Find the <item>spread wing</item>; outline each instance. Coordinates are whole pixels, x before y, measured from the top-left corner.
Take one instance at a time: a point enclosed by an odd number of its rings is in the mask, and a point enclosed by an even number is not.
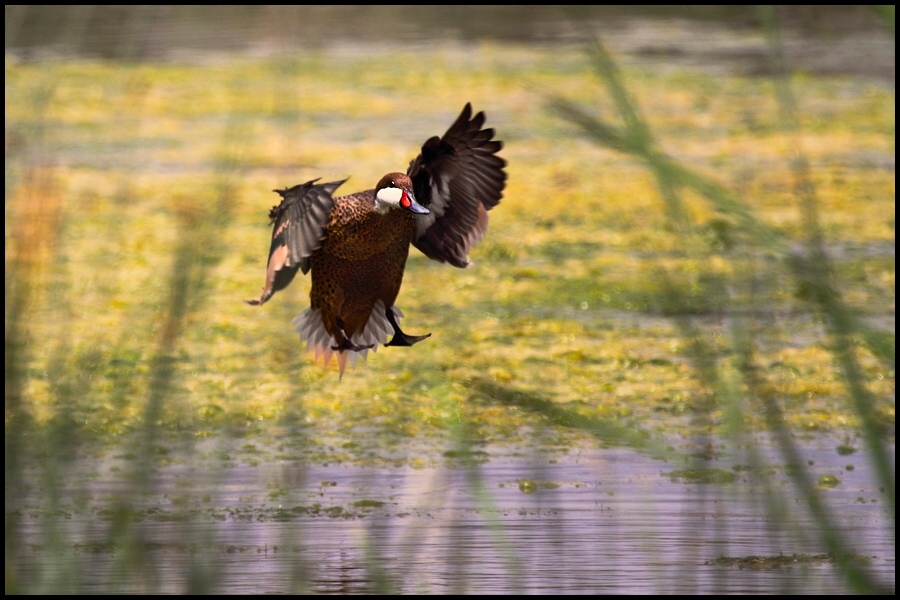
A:
[[[423,145],[420,155],[411,162],[407,173],[413,181],[413,191],[418,202],[429,208],[430,214],[417,217],[417,232],[413,244],[429,258],[463,268],[469,265],[468,252],[484,236],[488,223],[488,211],[498,204],[501,199],[507,176],[504,170],[506,161],[495,154],[502,148],[502,143],[493,139],[494,129],[482,129],[485,119],[484,113],[480,112],[473,117],[471,104],[467,103],[459,117],[441,138],[434,136]]]
[[[260,305],[266,302],[275,292],[285,288],[293,279],[299,267],[305,275],[310,269],[310,255],[320,247],[325,235],[325,230],[334,202],[333,193],[345,180],[321,184],[316,184],[317,179],[283,190],[273,190],[282,196],[282,202],[270,210],[269,217],[274,225],[266,275],[265,287],[259,299],[246,301],[252,305]]]

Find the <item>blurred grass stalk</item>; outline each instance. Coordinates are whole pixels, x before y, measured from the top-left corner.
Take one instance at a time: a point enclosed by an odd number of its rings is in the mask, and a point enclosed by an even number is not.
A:
[[[53,92],[50,83],[35,90],[34,121],[27,146],[6,155],[6,213],[7,219],[5,373],[6,430],[5,445],[5,535],[6,593],[77,593],[83,590],[86,571],[78,554],[72,555],[74,529],[61,526],[55,517],[63,513],[62,500],[68,487],[79,483],[75,460],[81,452],[81,429],[73,418],[86,379],[67,361],[73,352],[66,335],[73,323],[55,322],[56,342],[46,377],[52,391],[49,424],[40,426],[36,412],[43,410],[30,402],[26,389],[31,358],[38,340],[35,325],[49,314],[63,315],[69,293],[63,246],[66,205],[52,165],[43,154],[43,109]],[[233,122],[225,126],[225,135],[215,161],[217,188],[211,194],[173,197],[171,206],[178,232],[168,280],[168,298],[157,318],[155,332],[142,339],[150,355],[142,417],[132,431],[127,457],[130,469],[128,489],[118,496],[109,532],[102,534],[109,547],[118,550],[108,590],[157,592],[165,589],[166,581],[154,561],[150,529],[142,522],[140,505],[157,488],[156,463],[161,440],[173,434],[162,426],[166,405],[172,403],[180,376],[178,353],[180,341],[192,315],[203,306],[209,274],[224,254],[222,234],[231,220],[235,186],[232,173],[239,160],[240,128]],[[193,552],[187,567],[190,593],[209,593],[218,579],[199,553]],[[44,515],[39,536],[23,534],[20,518],[27,511],[35,510]],[[204,538],[187,523],[184,539],[196,543]],[[39,541],[38,558],[29,558],[26,540]],[[40,488],[40,505],[27,504],[35,498],[33,487]],[[52,81],[53,69],[48,69],[47,82]],[[28,572],[28,581],[18,576]]]
[[[6,250],[5,359],[5,412],[6,424],[5,447],[5,512],[6,592],[10,593],[19,590],[16,573],[10,569],[10,558],[19,554],[21,539],[19,517],[21,513],[20,498],[28,483],[22,456],[46,444],[48,448],[53,448],[53,440],[44,439],[34,424],[25,389],[30,351],[35,342],[30,335],[30,323],[40,318],[40,308],[46,297],[50,269],[56,254],[59,237],[61,198],[50,169],[34,165],[22,169],[21,184],[7,191],[7,226],[9,230]],[[52,492],[46,496],[50,509],[55,505],[59,495]],[[58,544],[48,543],[48,554],[59,550]],[[54,480],[48,469],[45,479]],[[48,536],[48,542],[55,542],[56,536]],[[7,162],[7,174],[11,168]]]
[[[889,367],[894,365],[894,337],[865,325],[843,300],[834,280],[832,262],[826,253],[818,213],[818,202],[810,174],[811,168],[800,147],[797,110],[783,56],[779,24],[773,7],[760,9],[773,63],[773,74],[782,130],[794,140],[794,156],[791,161],[797,199],[802,209],[806,237],[802,251],[794,251],[781,233],[763,223],[726,187],[694,171],[661,150],[623,82],[617,67],[600,40],[592,35],[591,55],[596,71],[603,80],[617,110],[621,127],[600,119],[589,110],[558,96],[550,100],[549,109],[580,128],[588,137],[600,145],[641,159],[655,175],[672,229],[683,238],[685,252],[702,253],[679,192],[690,189],[712,204],[718,213],[736,222],[748,245],[727,249],[732,259],[748,268],[735,270],[745,275],[754,271],[750,260],[754,253],[774,254],[788,267],[798,286],[812,304],[812,309],[824,317],[830,339],[828,347],[840,367],[850,403],[860,422],[862,437],[886,497],[885,509],[893,524],[895,517],[894,477],[889,452],[877,425],[874,401],[857,358],[857,338]],[[762,404],[766,422],[785,463],[799,468],[787,470],[818,527],[816,532],[829,553],[838,558],[839,568],[852,589],[862,592],[891,592],[893,583],[876,581],[860,562],[844,558],[851,546],[840,532],[827,506],[822,502],[814,480],[785,421],[779,401],[754,355],[754,330],[764,325],[752,322],[761,315],[736,311],[733,297],[724,308],[731,324],[733,352],[738,356],[736,374],[706,340],[690,317],[691,311],[682,291],[670,274],[660,269],[668,306],[672,306],[699,381],[710,391],[709,401],[701,403],[698,431],[703,435],[709,430],[709,415],[718,405],[725,415],[726,431],[735,437],[750,438],[741,421],[742,411],[756,401]],[[762,481],[758,490],[771,513],[783,513],[787,500]],[[751,448],[752,467],[765,465],[761,453]]]
[[[63,195],[49,159],[43,154],[46,124],[41,117],[55,89],[52,73],[35,84],[29,99],[35,110],[35,118],[30,125],[30,145],[14,145],[5,153],[5,216],[6,228],[5,265],[5,507],[6,593],[22,590],[16,571],[11,568],[12,558],[21,555],[23,538],[19,519],[22,513],[21,499],[31,483],[25,472],[24,455],[41,458],[56,448],[58,458],[63,459],[69,454],[65,438],[66,428],[58,425],[66,418],[56,419],[42,431],[34,426],[34,416],[26,392],[29,362],[35,343],[33,323],[42,318],[42,310],[57,279],[53,266],[59,253]],[[44,532],[48,555],[56,557],[62,554],[64,542],[54,527],[48,525]],[[47,509],[51,511],[58,505],[59,489],[53,486],[46,495]],[[48,468],[43,471],[42,483],[58,481],[61,469]],[[58,366],[64,354],[66,332],[63,328],[53,364]],[[71,574],[64,561],[58,560],[54,576],[58,579]],[[55,408],[62,408],[65,402],[65,385],[57,388],[61,393]]]
[[[66,362],[71,353],[65,321],[55,324],[58,335],[47,375],[53,398],[51,427],[37,427],[26,393],[27,375],[37,337],[33,327],[47,302],[65,303],[67,282],[61,245],[66,209],[51,166],[44,165],[37,153],[30,150],[18,158],[8,151],[6,161],[7,238],[6,271],[6,593],[83,591],[86,560],[70,556],[75,536],[48,517],[41,536],[22,536],[18,520],[28,488],[40,486],[44,514],[54,514],[62,494],[78,475],[67,468],[79,454],[79,428],[73,421],[73,407],[84,384],[75,365]],[[593,48],[594,65],[607,85],[623,125],[618,127],[561,98],[551,103],[554,111],[583,129],[596,143],[643,160],[655,175],[673,230],[683,237],[685,252],[701,253],[680,193],[685,189],[698,193],[738,227],[744,241],[727,250],[742,274],[754,272],[753,256],[761,252],[779,256],[829,326],[830,348],[840,366],[866,444],[888,498],[885,508],[894,520],[894,480],[889,458],[873,416],[872,399],[856,358],[856,338],[887,365],[894,365],[894,337],[866,325],[842,302],[823,243],[808,163],[799,149],[792,163],[807,233],[803,253],[796,253],[781,233],[763,223],[725,186],[697,173],[663,152],[656,144],[608,53],[598,41]],[[166,584],[149,551],[153,525],[139,522],[139,507],[146,494],[157,491],[156,460],[161,439],[174,434],[161,417],[178,397],[180,343],[192,317],[203,305],[209,275],[224,253],[220,235],[230,223],[235,184],[231,175],[241,160],[237,150],[243,133],[235,110],[215,162],[218,186],[208,203],[206,194],[177,197],[170,204],[179,232],[167,278],[168,294],[153,335],[139,340],[149,357],[143,411],[127,454],[131,487],[119,502],[108,538],[117,552],[110,592],[124,585],[159,592]],[[711,428],[713,411],[722,408],[728,434],[750,437],[741,415],[751,402],[760,403],[786,463],[799,467],[789,471],[819,526],[816,532],[835,557],[844,556],[849,547],[837,532],[834,520],[819,498],[813,480],[784,421],[781,406],[754,354],[757,315],[723,308],[731,324],[736,365],[726,365],[719,350],[706,341],[691,316],[689,303],[673,275],[660,271],[667,288],[665,302],[679,324],[698,378],[710,392],[699,405],[698,430],[704,436]],[[660,458],[671,454],[637,430],[570,412],[539,394],[512,391],[485,376],[470,386],[475,396],[545,416],[552,425],[582,430],[608,443],[618,443]],[[498,514],[474,457],[479,443],[461,415],[447,422],[475,504],[484,515]],[[768,11],[766,21],[779,71],[775,79],[784,131],[797,132],[796,107],[783,66],[774,13]],[[511,589],[521,588],[524,568],[511,537],[496,516],[486,522],[509,576]],[[399,590],[373,533],[365,550],[370,579],[381,593]],[[188,553],[189,593],[215,592],[220,582],[200,553]],[[47,79],[33,91],[34,127],[28,138],[40,147],[42,110],[53,93],[51,68]],[[882,591],[890,585],[872,580],[863,566],[848,560],[840,565],[853,590]],[[44,545],[34,565],[23,571],[16,562],[27,539],[37,539]],[[784,510],[785,497],[761,479],[759,492],[772,513]],[[186,519],[183,539],[212,544]],[[297,590],[310,591],[309,575],[298,569],[292,582]],[[729,283],[711,276],[710,292],[724,296]],[[462,583],[465,548],[450,549],[456,561]],[[763,453],[750,453],[754,472],[763,472]],[[17,575],[26,571],[35,576],[31,581],[18,581]],[[40,482],[29,481],[32,471],[41,474]],[[194,442],[181,432],[186,446]]]

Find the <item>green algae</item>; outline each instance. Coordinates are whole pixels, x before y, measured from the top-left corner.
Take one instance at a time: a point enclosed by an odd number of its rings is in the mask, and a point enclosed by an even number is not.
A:
[[[144,425],[168,291],[161,274],[170,273],[180,223],[189,222],[214,243],[195,268],[204,270],[166,368],[172,378],[160,405],[152,460],[159,465],[181,460],[172,449],[203,440],[228,440],[222,464],[253,464],[285,457],[323,463],[418,464],[460,457],[448,448],[452,426],[464,420],[473,438],[495,447],[543,447],[561,453],[582,441],[647,449],[655,435],[690,435],[699,416],[718,427],[725,423],[724,410],[693,370],[695,341],[704,343],[731,369],[736,361],[722,316],[768,307],[779,323],[758,332],[760,364],[767,365],[766,384],[784,406],[785,422],[792,430],[825,433],[856,427],[859,419],[847,406],[844,382],[820,333],[820,318],[806,308],[811,291],[791,279],[785,264],[770,252],[740,253],[749,240],[739,223],[689,196],[685,200],[699,235],[683,236],[669,225],[653,174],[590,144],[548,116],[514,81],[530,81],[535,89],[564,89],[573,100],[593,98],[597,84],[579,51],[487,46],[472,51],[464,62],[411,60],[402,53],[375,53],[366,64],[329,54],[234,61],[226,65],[176,64],[131,65],[72,60],[47,66],[6,60],[7,120],[9,151],[7,222],[23,222],[20,208],[45,181],[66,220],[45,263],[59,266],[36,286],[22,389],[33,424],[62,428],[97,453],[119,448]],[[315,177],[354,176],[341,192],[368,187],[382,172],[404,165],[428,136],[443,130],[466,99],[487,112],[509,162],[509,185],[482,243],[472,253],[474,268],[459,271],[412,254],[399,302],[411,327],[435,333],[413,349],[382,348],[338,380],[334,369],[315,364],[289,327],[306,300],[308,281],[301,277],[260,310],[241,303],[262,285],[271,189]],[[893,94],[836,77],[807,77],[796,83],[809,106],[803,116],[828,243],[836,249],[836,274],[850,306],[875,319],[894,311],[893,172],[878,165],[892,154]],[[759,219],[799,240],[803,229],[785,199],[793,186],[784,137],[772,125],[771,97],[741,77],[674,74],[631,66],[633,90],[669,150],[741,186],[742,196]],[[894,363],[862,350],[864,377],[877,403],[874,418],[886,432],[893,427]],[[411,78],[447,81],[426,107],[384,74],[400,65]],[[33,173],[22,148],[34,144],[68,166]],[[766,429],[763,413],[751,402],[741,416],[744,427]],[[694,319],[697,339],[686,337],[678,319]],[[361,110],[360,97],[377,97],[374,110]],[[7,230],[7,247],[16,247],[16,229]],[[463,99],[449,90],[474,90]],[[892,355],[893,337],[880,347]],[[230,218],[218,218],[225,201]],[[490,455],[473,447],[479,461]]]
[[[736,567],[740,569],[759,570],[769,570],[812,565],[833,564],[851,562],[859,564],[866,564],[872,561],[871,557],[852,553],[838,556],[831,554],[809,554],[795,553],[788,555],[760,556],[753,555],[742,557],[722,557],[705,561],[704,565],[710,565]]]
[[[839,486],[842,482],[838,477],[832,474],[824,474],[818,477],[817,482],[818,486],[825,489],[832,488]]]
[[[674,470],[665,474],[674,482],[686,483],[721,484],[729,484],[735,482],[737,477],[734,472],[721,469],[709,468],[695,468],[689,469]]]

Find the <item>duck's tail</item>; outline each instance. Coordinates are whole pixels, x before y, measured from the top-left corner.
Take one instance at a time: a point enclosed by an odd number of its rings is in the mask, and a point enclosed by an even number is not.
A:
[[[317,308],[308,308],[292,321],[295,325],[294,330],[300,334],[301,341],[307,340],[307,351],[314,351],[316,362],[322,356],[323,364],[327,367],[333,355],[337,354],[339,373],[339,379],[342,379],[347,363],[355,365],[360,356],[365,359],[369,350],[376,351],[379,345],[384,344],[393,332],[393,328],[386,315],[385,305],[378,299],[363,330],[352,335],[350,341],[353,345],[364,348],[357,351],[332,349],[340,343],[326,330],[321,315],[321,310]],[[396,307],[391,307],[396,320],[402,318],[402,312]]]

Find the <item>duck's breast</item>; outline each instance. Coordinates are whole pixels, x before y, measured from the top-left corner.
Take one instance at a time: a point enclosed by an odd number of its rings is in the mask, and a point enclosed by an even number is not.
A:
[[[381,300],[386,308],[393,305],[399,292],[411,242],[415,231],[415,222],[412,214],[402,210],[393,210],[381,215],[357,199],[345,203],[338,199],[321,248],[312,257],[312,276],[311,303],[314,308],[321,308],[343,320],[347,334],[351,336],[364,328],[377,301]]]

